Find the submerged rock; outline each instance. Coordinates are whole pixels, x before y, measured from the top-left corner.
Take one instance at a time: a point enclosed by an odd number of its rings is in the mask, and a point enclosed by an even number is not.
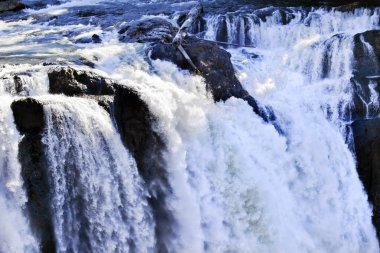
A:
[[[89,43],[93,43],[97,44],[102,42],[102,41],[99,35],[95,34],[94,34],[90,37],[84,37],[79,39],[74,42],[77,43],[82,43],[86,44]]]
[[[20,10],[26,7],[21,1],[17,0],[0,0],[0,14],[1,12],[10,11],[15,11]]]

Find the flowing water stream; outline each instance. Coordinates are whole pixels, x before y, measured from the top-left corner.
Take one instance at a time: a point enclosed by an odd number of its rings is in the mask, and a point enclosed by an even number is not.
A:
[[[263,20],[259,15],[267,9],[252,10],[248,9],[220,14],[206,13],[206,30],[197,35],[210,40],[224,40],[242,47],[228,48],[239,80],[260,105],[272,107],[280,131],[254,113],[246,102],[234,98],[216,104],[206,91],[203,79],[177,68],[174,64],[160,60],[152,61],[146,58],[147,45],[119,43],[115,26],[104,28],[100,23],[58,25],[47,22],[35,22],[36,16],[63,15],[75,7],[87,5],[96,6],[100,1],[84,1],[70,1],[61,5],[26,11],[28,18],[21,21],[0,21],[0,53],[0,62],[6,64],[1,69],[0,142],[0,213],[5,228],[0,233],[0,252],[39,252],[25,213],[25,199],[17,156],[17,148],[20,138],[12,121],[11,103],[14,95],[31,95],[44,103],[45,125],[42,141],[45,147],[52,198],[51,204],[57,252],[156,252],[155,223],[144,183],[138,173],[135,160],[122,143],[110,116],[95,102],[81,98],[70,98],[60,95],[48,95],[47,71],[55,66],[41,64],[48,61],[76,64],[83,58],[95,61],[95,72],[137,90],[157,119],[157,128],[163,136],[167,149],[164,153],[170,190],[166,204],[175,221],[171,226],[175,233],[164,242],[168,252],[211,252],[272,253],[278,252],[327,253],[379,253],[379,245],[371,219],[371,208],[357,173],[348,124],[351,123],[353,62],[354,34],[379,28],[380,9],[358,9],[352,14],[323,9],[304,10],[300,8],[289,8],[285,16],[275,11]],[[95,33],[101,33],[102,44],[73,44],[74,40]],[[371,99],[366,102],[371,111],[378,111],[378,95],[373,81],[370,85]],[[10,89],[14,74],[19,75],[24,86],[19,92]],[[187,5],[163,1],[171,8]],[[75,38],[67,36],[70,32],[75,34]],[[373,49],[366,43],[368,53]]]

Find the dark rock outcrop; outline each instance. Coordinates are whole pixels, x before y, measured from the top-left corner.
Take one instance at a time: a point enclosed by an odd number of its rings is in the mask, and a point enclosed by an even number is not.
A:
[[[373,222],[377,231],[378,236],[380,236],[380,137],[380,119],[378,118],[379,112],[379,98],[375,96],[380,94],[380,71],[379,67],[380,59],[380,30],[374,30],[355,35],[354,40],[354,75],[351,80],[353,87],[353,106],[350,110],[351,116],[351,120],[355,120],[352,125],[355,152],[357,159],[357,171],[368,195],[369,200],[373,205]]]
[[[42,103],[34,99],[30,98],[24,98],[26,99],[21,99],[13,102],[11,106],[14,116],[16,124],[20,132],[25,133],[40,133],[44,126],[43,105]]]
[[[368,195],[369,200],[373,205],[373,222],[377,231],[378,236],[380,236],[380,164],[380,119],[370,119],[368,120],[361,120],[355,121],[352,125],[355,145],[355,149],[358,166],[358,173]]]
[[[362,76],[356,76],[351,78],[351,84],[353,87],[353,94],[352,105],[349,109],[349,114],[347,118],[349,120],[358,120],[368,118],[373,118],[380,114],[380,109],[377,104],[372,101],[374,97],[375,93],[380,94],[380,77],[369,78]]]
[[[163,140],[156,128],[156,119],[151,113],[147,105],[141,99],[138,93],[126,87],[119,87],[116,92],[114,103],[114,116],[123,142],[132,153],[136,161],[140,173],[147,185],[151,196],[148,200],[152,208],[156,224],[157,252],[168,252],[165,242],[168,242],[174,235],[173,226],[175,222],[170,212],[167,208],[166,200],[170,191],[164,158],[162,155],[166,148]]]
[[[165,244],[175,234],[171,227],[175,223],[170,213],[166,208],[167,206],[165,202],[170,188],[167,178],[165,167],[165,163],[162,154],[166,148],[163,140],[159,132],[156,128],[156,120],[145,103],[140,97],[138,93],[128,87],[120,85],[89,71],[77,70],[70,68],[62,68],[49,73],[50,85],[50,89],[52,93],[62,93],[69,96],[78,96],[95,100],[109,112],[117,126],[124,144],[132,154],[136,161],[139,172],[146,183],[150,194],[149,202],[153,210],[156,223],[156,234],[159,252],[167,252],[167,248]]]
[[[371,30],[366,32],[355,35],[354,40],[355,44],[354,49],[354,55],[355,61],[354,66],[356,76],[357,75],[365,76],[380,75],[379,62],[380,64],[380,30]],[[370,45],[370,49],[365,45],[366,43]],[[362,39],[364,42],[363,44]]]
[[[79,97],[81,97],[94,100],[97,101],[98,105],[102,107],[108,112],[112,115],[113,114],[113,110],[114,96],[108,95],[83,95]]]
[[[354,46],[353,57],[354,55],[353,76],[351,82],[353,89],[353,97],[352,106],[350,109],[350,115],[349,119],[352,120],[371,118],[378,115],[378,109],[371,100],[371,96],[375,91],[378,95],[380,91],[380,30],[374,30],[354,35]]]
[[[127,24],[119,30],[120,38],[119,36],[120,41],[130,43],[137,42],[141,43],[152,42],[164,42],[168,43],[171,42],[174,36],[178,29],[173,26],[170,22],[164,19],[158,18],[153,18],[151,19],[141,20],[132,22]]]
[[[1,12],[10,11],[17,11],[22,9],[26,7],[21,1],[17,0],[0,0],[0,14]]]
[[[31,98],[24,98],[13,102],[11,106],[17,127],[24,135],[19,145],[19,159],[21,166],[21,173],[28,198],[26,205],[33,231],[39,240],[41,252],[46,253],[55,252],[56,250],[52,217],[50,211],[48,175],[44,151],[44,146],[41,140],[41,133],[44,126],[43,104],[36,100]]]
[[[196,68],[195,70],[180,51],[175,48],[171,43],[178,29],[164,19],[155,18],[136,22],[132,22],[119,31],[120,37],[120,41],[127,42],[151,42],[150,56],[154,60],[158,59],[170,61],[174,63],[183,69],[187,69],[205,78],[207,90],[211,93],[215,101],[225,101],[231,97],[240,98],[248,102],[255,112],[267,121],[275,119],[272,113],[267,113],[271,110],[264,112],[260,110],[254,98],[244,89],[235,75],[234,69],[230,59],[231,55],[215,43],[203,40],[193,36],[187,36],[182,46],[194,64]]]
[[[194,37],[187,37],[186,42],[183,46],[189,56],[199,71],[199,74],[204,77],[207,85],[207,90],[211,92],[215,101],[225,101],[231,97],[240,98],[247,101],[252,107],[256,113],[260,114],[256,101],[243,88],[238,79],[236,78],[234,69],[230,59],[231,55],[226,51],[214,43],[198,39]],[[183,55],[170,44],[158,43],[152,49],[151,58],[171,61],[180,67],[197,73],[189,64]]]
[[[66,68],[59,68],[48,73],[49,83],[49,89],[50,93],[57,94],[64,94],[68,96],[81,95],[85,94],[90,95],[113,95],[115,92],[115,84],[111,81],[96,74],[89,71],[78,70],[68,67]]]

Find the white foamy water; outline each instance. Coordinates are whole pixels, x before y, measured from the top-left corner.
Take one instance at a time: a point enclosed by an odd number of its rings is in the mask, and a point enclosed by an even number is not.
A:
[[[122,45],[111,38],[102,48],[89,48],[84,54],[97,56],[99,60],[97,67],[119,81],[139,91],[159,121],[158,127],[166,138],[168,149],[166,156],[169,179],[172,189],[168,207],[176,219],[176,236],[166,243],[170,252],[351,252],[378,252],[378,244],[371,220],[371,210],[356,171],[354,159],[340,130],[339,111],[335,112],[333,95],[340,94],[342,88],[331,89],[337,93],[331,94],[323,87],[313,89],[311,78],[301,70],[283,71],[283,75],[268,77],[274,72],[265,72],[261,69],[251,69],[256,73],[263,71],[260,76],[268,78],[267,87],[259,96],[260,102],[273,107],[285,136],[281,136],[274,127],[263,122],[245,102],[233,99],[225,103],[214,104],[205,93],[203,81],[184,72],[179,72],[172,64],[158,61],[149,66],[142,57],[145,47],[138,45]],[[325,111],[326,106],[333,108],[334,118],[328,117]],[[328,86],[332,84],[318,77],[314,83]],[[262,60],[257,62],[270,71],[269,62]],[[232,50],[234,62],[243,55]],[[302,91],[310,88],[314,93],[304,97]],[[341,95],[349,101],[352,95],[347,91]],[[241,65],[236,64],[240,77],[244,76]],[[280,86],[275,85],[274,77],[283,82]],[[277,97],[267,98],[269,92],[276,93]],[[244,80],[246,88],[253,79]],[[286,87],[290,81],[293,87]],[[352,42],[343,40],[342,44]],[[312,103],[306,103],[313,97]],[[288,80],[287,75],[294,77]],[[343,50],[341,45],[336,47]]]
[[[314,253],[379,253],[378,241],[371,220],[372,212],[357,174],[353,155],[345,142],[346,136],[345,127],[351,118],[348,112],[352,105],[352,52],[354,34],[378,27],[379,12],[360,9],[352,13],[328,12],[324,10],[315,10],[306,17],[304,12],[293,11],[294,17],[288,25],[281,25],[279,13],[260,21],[252,14],[228,14],[227,24],[228,42],[255,45],[255,48],[229,49],[237,74],[246,89],[263,105],[273,108],[281,134],[270,124],[264,122],[243,100],[235,99],[215,104],[207,93],[202,79],[180,70],[168,62],[147,60],[145,45],[119,43],[116,31],[106,30],[102,35],[103,43],[71,47],[67,39],[60,40],[66,47],[54,47],[51,54],[63,56],[65,52],[94,60],[96,71],[138,91],[158,121],[156,128],[161,132],[167,147],[164,154],[170,187],[165,204],[176,222],[170,225],[175,234],[163,243],[169,252],[199,253],[203,252],[276,253],[291,252]],[[46,126],[43,139],[49,164],[48,168],[52,198],[54,229],[58,252],[155,252],[155,229],[145,187],[138,174],[134,160],[123,146],[108,114],[94,102],[84,99],[59,96],[35,97],[47,103],[44,107]],[[72,28],[79,32],[78,38],[98,31],[98,27],[65,26],[45,30],[43,34],[59,34]],[[35,95],[46,94],[45,71],[37,72],[41,75],[32,75],[29,80]],[[38,15],[61,15],[69,8],[80,5],[79,1],[72,1],[60,7],[51,7],[32,13]],[[10,29],[21,29],[19,43],[29,36],[28,27],[43,31],[46,26],[30,24],[30,19],[17,28],[11,23],[2,24]],[[219,16],[209,17],[206,38],[215,40]],[[378,95],[375,90],[375,83],[371,82],[369,108],[374,111],[378,106]],[[13,73],[8,66],[2,73],[12,81]],[[11,46],[0,50],[11,54],[20,50]],[[85,1],[93,5],[98,1]],[[372,49],[366,44],[368,52]]]
[[[1,95],[0,98],[0,182],[0,222],[1,226],[0,235],[0,252],[19,253],[31,253],[38,252],[38,244],[33,236],[26,215],[26,208],[25,204],[27,200],[23,187],[23,183],[21,177],[21,167],[18,161],[18,145],[20,137],[14,124],[12,112],[10,107],[12,100],[11,96]]]
[[[58,252],[153,252],[155,240],[154,235],[154,222],[150,216],[150,209],[147,204],[143,186],[139,178],[134,159],[123,146],[107,112],[94,101],[56,96],[38,98],[48,103],[44,108],[46,128],[43,134],[43,143],[47,146],[48,171],[52,196],[52,206],[54,229]]]
[[[49,82],[47,72],[48,69],[40,65],[35,65],[25,64],[23,65],[4,65],[0,70],[0,93],[12,95],[27,96],[47,94],[49,87]]]

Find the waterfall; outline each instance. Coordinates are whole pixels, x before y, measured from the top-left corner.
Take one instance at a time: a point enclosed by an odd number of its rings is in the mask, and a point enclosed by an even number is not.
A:
[[[375,69],[380,65],[370,44],[361,36],[355,40],[355,34],[379,28],[380,9],[358,8],[351,12],[341,12],[336,9],[282,8],[269,7],[260,9],[242,8],[233,12],[205,13],[205,31],[202,24],[192,31],[199,31],[198,37],[235,44],[225,48],[229,53],[238,78],[243,86],[262,108],[270,108],[275,116],[275,122],[265,122],[245,101],[235,98],[215,103],[202,77],[181,69],[172,63],[149,58],[149,44],[119,42],[118,31],[122,15],[109,15],[122,0],[109,1],[105,4],[98,0],[74,0],[36,10],[26,9],[21,20],[0,20],[0,63],[0,175],[0,252],[31,253],[44,251],[29,221],[27,206],[28,200],[23,185],[18,146],[23,137],[17,131],[11,109],[12,101],[30,95],[43,106],[44,128],[33,140],[41,137],[43,161],[40,169],[47,173],[47,200],[55,246],[58,253],[117,252],[217,253],[221,252],[256,253],[300,252],[305,253],[380,253],[378,238],[371,220],[372,211],[356,169],[350,125],[355,117],[354,95],[365,105],[365,118],[379,117],[380,107],[375,76],[368,76],[368,90],[361,90],[355,72],[355,44],[360,42],[366,55],[370,56]],[[163,172],[148,177],[165,177],[164,198],[160,204],[171,215],[167,222],[161,222],[150,200],[156,196],[149,195],[150,185],[142,179],[132,150],[128,150],[115,126],[116,119],[93,99],[96,95],[69,97],[62,95],[49,95],[49,71],[60,65],[68,65],[112,79],[120,88],[133,90],[145,103],[154,118],[152,127],[162,139]],[[150,13],[149,4],[167,5],[169,10],[192,4],[166,1],[127,1],[127,7],[142,7],[145,14]],[[76,41],[98,34],[102,43],[84,43]],[[179,12],[169,16],[168,12],[159,16],[174,22],[171,17],[179,18]],[[80,85],[74,74],[68,85]],[[161,232],[158,224],[168,225]],[[103,26],[106,18],[112,26]]]
[[[40,65],[21,64],[17,66],[11,65],[5,65],[0,71],[0,92],[12,95],[28,96],[45,94],[48,93],[49,82],[46,70]]]
[[[46,127],[43,134],[43,142],[46,146],[46,155],[48,162],[49,183],[53,196],[51,209],[52,209],[57,247],[57,252],[152,252],[155,243],[154,234],[154,226],[146,200],[146,194],[138,174],[135,161],[123,146],[107,112],[93,101],[55,96],[40,99],[50,102],[44,108]]]
[[[170,147],[167,156],[174,198],[171,206],[178,221],[178,236],[172,243],[171,252],[379,252],[378,245],[371,222],[371,211],[356,171],[354,158],[345,139],[352,94],[351,86],[353,38],[354,34],[378,27],[379,11],[358,10],[351,14],[318,10],[304,18],[300,12],[288,25],[279,24],[277,19],[269,17],[254,28],[256,48],[230,49],[233,61],[243,84],[261,104],[273,107],[284,136],[280,136],[273,127],[265,124],[251,112],[244,102],[231,100],[225,104],[210,105],[202,92],[202,82],[190,81],[188,76],[179,76],[167,65],[159,61],[154,66],[159,76],[153,77],[144,73],[129,73],[122,77],[138,84],[143,96],[161,121],[161,125]],[[228,42],[234,42],[233,37],[239,23],[226,16]],[[215,40],[219,35],[209,35],[218,28],[210,24],[205,36]],[[222,20],[210,17],[211,21]],[[153,88],[155,94],[148,90]]]
[[[27,200],[23,187],[23,183],[21,177],[21,167],[18,161],[18,144],[20,137],[13,122],[13,118],[10,106],[12,98],[6,95],[0,95],[0,114],[0,215],[0,222],[1,226],[0,237],[0,252],[18,253],[25,252],[31,253],[38,252],[38,245],[31,231],[26,214],[26,208],[25,204]]]

